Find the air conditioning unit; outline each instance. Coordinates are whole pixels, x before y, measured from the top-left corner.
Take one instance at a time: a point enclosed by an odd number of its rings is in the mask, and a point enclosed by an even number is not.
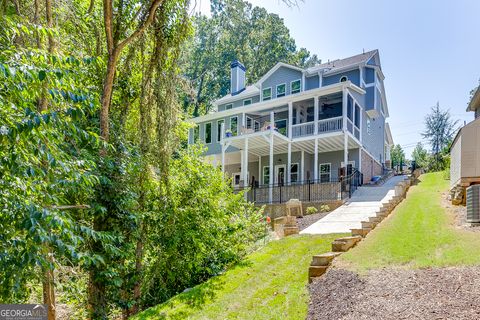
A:
[[[467,196],[466,198],[467,212],[467,216],[466,221],[469,223],[480,223],[480,185],[473,185],[469,187],[468,187],[466,191]]]

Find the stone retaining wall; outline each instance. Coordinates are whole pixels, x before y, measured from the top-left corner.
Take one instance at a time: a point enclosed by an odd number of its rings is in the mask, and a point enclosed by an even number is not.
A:
[[[315,207],[320,213],[321,205],[328,205],[331,211],[332,211],[341,206],[345,202],[341,200],[337,200],[335,201],[313,202],[302,202],[303,215],[307,215],[306,210],[309,207]],[[286,215],[286,209],[285,204],[266,204],[265,207],[264,214],[268,215],[272,220]],[[263,205],[258,205],[256,206],[260,207]]]

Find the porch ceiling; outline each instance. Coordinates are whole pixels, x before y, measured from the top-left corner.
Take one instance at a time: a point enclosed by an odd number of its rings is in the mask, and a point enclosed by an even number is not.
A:
[[[270,151],[270,132],[259,132],[246,136],[240,136],[229,139],[230,145],[242,150],[244,149],[245,143],[245,138],[249,138],[248,145],[248,152],[253,155],[260,156],[268,156]],[[344,136],[342,132],[336,132],[318,136],[318,153],[333,151],[343,150],[344,146]],[[292,141],[291,150],[292,152],[303,151],[313,154],[315,149],[315,137],[307,137],[309,138],[295,139]],[[274,132],[273,150],[274,154],[288,153],[288,138],[276,132]],[[348,148],[350,149],[359,147],[359,143],[348,134]]]

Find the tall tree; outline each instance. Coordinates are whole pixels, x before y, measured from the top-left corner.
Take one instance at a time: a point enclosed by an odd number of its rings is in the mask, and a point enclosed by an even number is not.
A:
[[[405,153],[401,146],[402,145],[397,144],[392,147],[391,152],[392,167],[396,167],[400,170],[402,170],[401,166],[405,163]]]
[[[430,144],[432,152],[434,156],[438,161],[439,155],[442,149],[448,146],[448,145],[452,140],[455,133],[457,129],[456,126],[459,120],[452,120],[449,110],[442,110],[437,102],[436,106],[432,107],[430,113],[425,118],[425,130],[421,135],[428,140]]]
[[[184,109],[191,115],[196,116],[210,112],[214,100],[227,94],[230,89],[230,63],[234,60],[240,60],[247,68],[246,78],[249,83],[254,83],[279,61],[302,66],[310,66],[320,61],[316,56],[311,56],[307,49],[302,48],[297,51],[295,42],[284,22],[278,15],[267,12],[264,8],[254,7],[248,2],[241,0],[211,0],[212,14],[211,18],[201,15],[194,17],[195,35],[189,43],[182,59],[182,72],[191,85],[191,89],[185,94]],[[292,0],[286,4],[293,4]]]
[[[426,149],[423,146],[421,142],[418,142],[412,153],[412,157],[415,162],[417,167],[426,168],[428,163],[428,153]]]

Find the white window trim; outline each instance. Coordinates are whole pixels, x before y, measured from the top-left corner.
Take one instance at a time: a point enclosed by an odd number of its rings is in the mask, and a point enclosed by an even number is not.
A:
[[[239,131],[238,116],[232,116],[231,118],[230,116],[229,126],[229,130],[232,131],[232,136],[238,136],[239,134],[239,132],[237,131]],[[237,119],[236,124],[237,122],[237,127],[236,131],[237,129],[236,135],[233,135],[232,126],[232,119],[235,118]]]
[[[276,98],[278,98],[279,97],[278,94],[278,88],[283,85],[285,87],[284,94],[285,95],[279,96],[281,97],[285,97],[287,95],[286,88],[286,83],[280,83],[282,84],[278,84],[276,87]]]
[[[264,95],[264,91],[268,89],[270,89],[270,96],[268,100],[271,100],[273,95],[272,88],[273,87],[265,87],[267,88],[262,88],[261,94],[262,96],[262,101],[266,101]]]
[[[204,124],[204,138],[205,144],[207,144],[208,145],[213,143],[213,126],[212,122],[208,122]],[[206,127],[207,129],[207,124],[210,124],[210,141],[211,142],[207,143],[207,132]]]
[[[331,163],[320,163],[318,169],[318,178],[320,182],[321,180],[321,174],[326,175],[326,173],[322,173],[321,170],[321,166],[324,165],[329,165],[329,171],[328,173],[329,177],[328,182],[331,182],[332,176],[332,167]]]
[[[301,92],[302,92],[302,79],[296,79],[298,80],[294,80],[290,82],[290,94],[297,94]],[[299,91],[295,93],[293,93],[292,86],[292,84],[295,82],[299,82],[300,84]]]
[[[235,172],[237,173],[232,173],[232,181],[233,187],[240,187],[240,183],[242,178],[241,172]],[[235,176],[238,175],[240,177],[239,182],[238,184],[235,184]]]
[[[296,182],[297,182],[301,181],[299,180],[300,176],[300,167],[299,163],[294,162],[296,163],[291,163],[290,170],[290,181],[292,181],[292,166],[297,165],[297,170],[296,175],[297,173],[297,178]]]
[[[265,184],[265,168],[269,168],[271,166],[267,165],[269,166],[263,166],[262,171],[262,184]],[[271,183],[270,178],[271,178],[270,169],[269,170],[269,180],[268,184],[270,184]]]
[[[233,109],[233,103],[227,103],[225,106],[225,110],[228,110]],[[230,108],[227,107],[230,106]]]
[[[225,120],[224,119],[221,119],[217,120],[217,142],[220,142],[222,138],[221,135],[222,134],[221,129],[221,123],[225,123]]]
[[[350,160],[346,163],[348,164],[346,165],[351,164],[354,169],[355,167],[355,160]],[[344,167],[344,161],[341,161],[341,167]]]
[[[243,104],[245,107],[246,104],[245,103],[246,101],[250,101],[250,104],[248,105],[252,104],[252,99],[250,98],[251,99],[247,99],[243,100]]]
[[[339,82],[345,82],[349,80],[348,77],[349,76],[344,76],[346,75],[342,76],[341,76],[339,80]],[[345,78],[345,81],[342,81],[343,78]]]

